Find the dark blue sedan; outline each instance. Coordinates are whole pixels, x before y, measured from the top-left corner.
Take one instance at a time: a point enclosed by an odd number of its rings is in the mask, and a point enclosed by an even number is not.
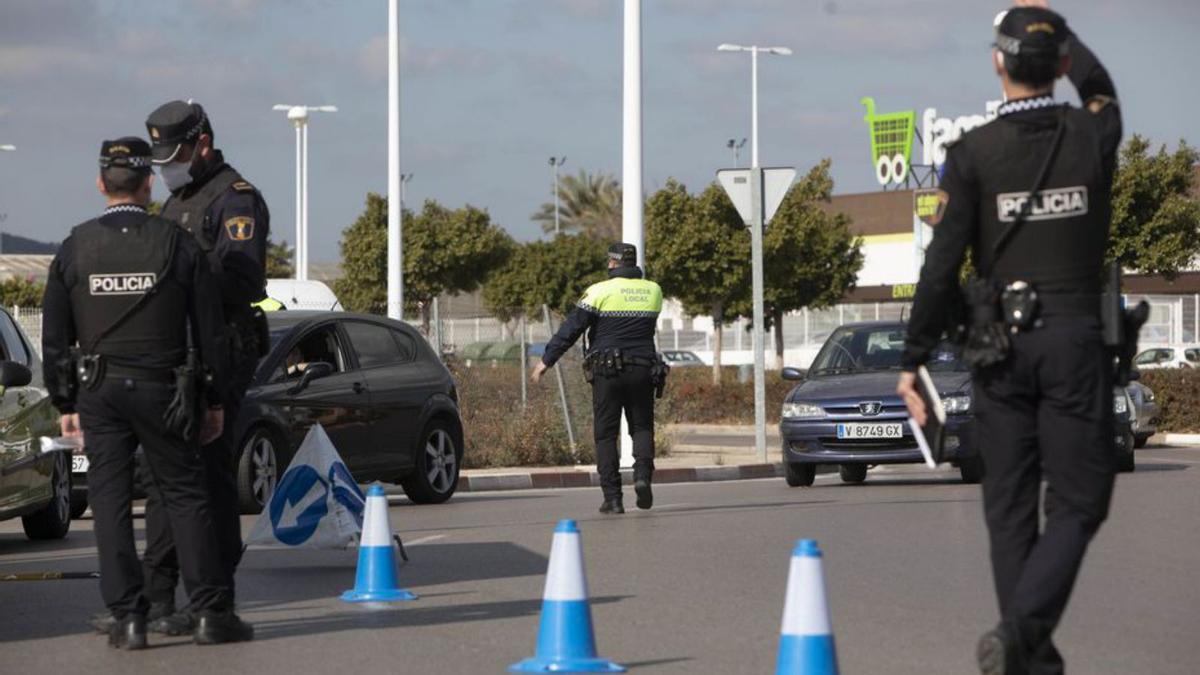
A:
[[[784,378],[801,380],[784,401],[780,426],[789,486],[811,486],[818,464],[838,464],[842,480],[848,483],[864,482],[869,466],[884,464],[923,463],[923,458],[908,425],[908,413],[900,397],[895,393],[907,326],[897,322],[847,325],[834,330],[805,375],[794,369],[784,369]],[[971,442],[971,384],[968,370],[950,345],[941,346],[927,366],[947,409],[946,459],[958,467],[964,482],[978,482],[981,476],[981,461]]]

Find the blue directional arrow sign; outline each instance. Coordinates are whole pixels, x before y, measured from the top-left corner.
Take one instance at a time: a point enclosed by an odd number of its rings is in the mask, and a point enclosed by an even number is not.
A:
[[[313,467],[305,464],[289,468],[280,481],[270,501],[269,510],[274,535],[282,543],[293,546],[299,546],[311,538],[328,511],[327,499],[329,486]]]

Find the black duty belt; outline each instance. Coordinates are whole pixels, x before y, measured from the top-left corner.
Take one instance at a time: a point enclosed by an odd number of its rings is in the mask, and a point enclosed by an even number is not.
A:
[[[1100,316],[1101,298],[1099,294],[1047,293],[1043,292],[1038,295],[1040,311],[1040,316],[1085,315]]]
[[[174,383],[175,379],[174,370],[169,368],[143,368],[116,364],[109,362],[104,369],[104,378],[121,379],[128,379],[153,382]]]

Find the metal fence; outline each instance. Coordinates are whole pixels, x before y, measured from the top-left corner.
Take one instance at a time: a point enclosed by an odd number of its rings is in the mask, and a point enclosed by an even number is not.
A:
[[[785,364],[806,367],[833,330],[848,323],[881,320],[904,320],[912,309],[910,303],[876,303],[872,304],[844,304],[821,310],[804,310],[786,315],[782,323]],[[1130,295],[1125,298],[1129,307],[1144,299],[1151,304],[1150,318],[1140,333],[1140,345],[1147,347],[1200,343],[1200,295]],[[520,342],[520,321],[514,320],[505,322],[493,317],[439,319],[435,316],[427,336],[432,344],[440,344],[443,352],[456,353],[473,343],[490,342]],[[665,317],[660,319],[657,339],[659,348],[692,351],[707,363],[712,363],[716,338],[707,317]],[[733,365],[752,364],[750,320],[742,319],[722,328],[722,364]],[[10,312],[39,352],[41,348],[41,309],[12,307]],[[525,323],[525,343],[535,345],[545,343],[550,336],[542,317],[532,318]],[[764,337],[768,353],[774,352],[776,328],[772,328]],[[411,321],[413,325],[425,332],[420,321]]]

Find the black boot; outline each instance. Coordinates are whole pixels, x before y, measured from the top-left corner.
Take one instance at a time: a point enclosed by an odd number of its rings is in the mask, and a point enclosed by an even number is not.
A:
[[[155,605],[152,605],[149,616],[150,622],[148,628],[152,632],[169,636],[180,636],[193,633],[196,625],[195,617],[188,607],[176,612],[172,605],[169,611],[155,613]]]
[[[982,675],[1015,675],[1021,672],[1016,654],[1015,644],[1009,636],[1004,625],[1000,625],[982,635],[977,646],[977,661]]]
[[[174,603],[152,603],[146,617],[148,628],[151,632],[164,632],[155,629],[153,624],[161,618],[175,613]],[[98,634],[108,634],[113,625],[117,624],[117,619],[108,611],[94,614],[88,622]]]
[[[130,613],[120,620],[114,619],[108,633],[108,645],[118,649],[131,650],[138,650],[147,648],[146,621],[143,615]]]
[[[644,476],[635,479],[634,487],[637,498],[636,504],[639,509],[648,510],[652,508],[653,504],[653,494],[651,484],[651,480],[649,476]]]
[[[606,498],[600,507],[599,512],[603,514],[621,514],[625,513],[621,497],[615,498]]]
[[[235,642],[253,641],[254,633],[253,626],[241,620],[232,610],[222,612],[204,611],[199,613],[193,635],[195,643],[199,645],[211,645]]]
[[[97,634],[106,635],[110,632],[111,628],[117,623],[117,619],[108,611],[104,611],[93,615],[88,622]]]

